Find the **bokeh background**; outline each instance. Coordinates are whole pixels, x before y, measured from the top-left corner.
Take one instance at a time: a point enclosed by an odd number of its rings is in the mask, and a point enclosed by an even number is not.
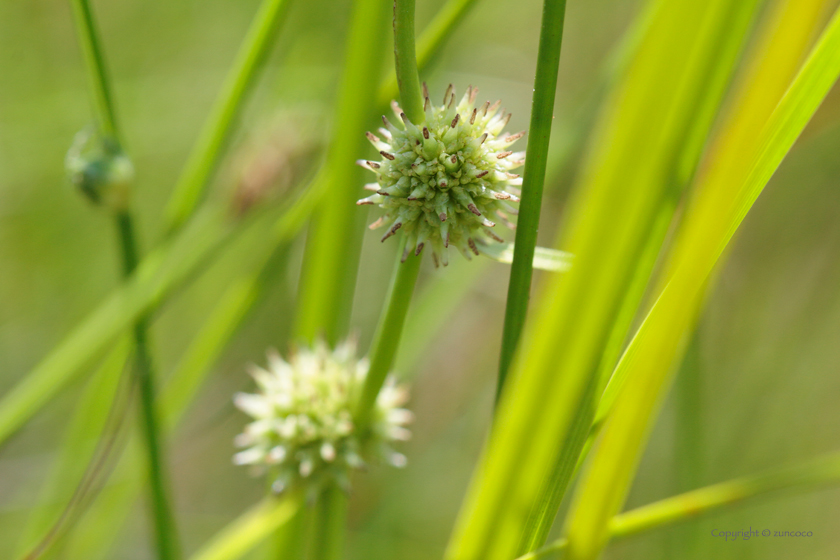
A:
[[[833,92],[745,221],[709,300],[683,370],[655,429],[628,504],[639,505],[682,491],[840,448],[840,94]],[[0,1],[0,395],[9,389],[118,283],[119,263],[110,217],[75,193],[64,176],[63,159],[75,133],[91,121],[89,97],[69,4],[62,0]],[[447,270],[424,269],[397,370],[413,382],[414,439],[403,447],[410,465],[399,471],[377,468],[356,478],[351,506],[347,559],[439,559],[490,420],[508,267],[485,259],[467,263],[456,256]],[[145,248],[160,241],[164,205],[258,3],[254,0],[95,2],[126,144],[137,168],[135,207]],[[244,365],[262,361],[267,347],[288,348],[304,241],[303,235],[290,246],[285,268],[277,272],[269,294],[227,348],[168,446],[185,549],[192,550],[263,495],[264,483],[231,464],[232,439],[246,420],[231,404],[232,394],[251,387]],[[330,130],[351,2],[309,0],[295,2],[214,183],[213,197],[225,201],[243,180],[247,164],[269,152],[286,163],[280,182],[300,181],[317,165]],[[658,531],[610,546],[607,558],[759,559],[832,558],[840,548],[840,489],[776,496],[682,526]],[[551,243],[611,67],[611,57],[643,3],[638,0],[569,0],[541,240]],[[480,97],[501,98],[513,115],[511,130],[526,129],[536,57],[541,1],[482,0],[462,23],[425,79],[435,93],[450,83],[480,86]],[[84,375],[0,450],[0,558],[13,558],[30,511],[38,503],[66,425],[87,379]],[[161,376],[168,375],[225,287],[249,261],[247,252],[231,251],[157,313],[152,338]],[[388,280],[394,249],[370,232],[365,237],[352,323],[363,347],[369,342]],[[135,560],[151,558],[143,503],[139,501],[108,557]],[[813,531],[813,538],[723,542],[710,531],[750,529]],[[418,2],[418,28],[428,22],[442,1]]]

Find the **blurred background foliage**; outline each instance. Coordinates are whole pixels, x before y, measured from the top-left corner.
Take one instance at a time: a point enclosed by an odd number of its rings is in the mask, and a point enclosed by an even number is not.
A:
[[[712,294],[675,388],[656,427],[628,502],[628,508],[686,490],[838,448],[840,441],[840,375],[840,188],[840,92],[832,92],[745,222]],[[64,176],[63,159],[75,133],[91,121],[89,97],[68,3],[63,0],[0,1],[0,394],[10,388],[118,283],[118,262],[110,218],[74,192]],[[454,259],[451,267],[436,272],[427,261],[396,369],[414,380],[415,439],[405,446],[409,468],[358,475],[351,504],[348,559],[439,559],[486,432],[492,404],[508,267],[499,263]],[[138,170],[135,202],[144,248],[162,240],[163,206],[257,6],[257,0],[150,3],[130,0],[95,4],[127,148]],[[292,3],[290,14],[215,181],[212,197],[241,205],[243,187],[279,172],[274,196],[283,197],[283,188],[308,176],[322,158],[342,63],[349,1],[312,0]],[[244,364],[263,361],[266,347],[288,348],[304,241],[303,235],[290,246],[286,268],[275,273],[271,290],[228,347],[169,444],[178,513],[186,549],[191,551],[263,494],[264,484],[231,464],[232,440],[245,420],[230,404],[233,392],[251,387]],[[826,558],[839,548],[840,489],[771,499],[611,545],[607,558],[761,559]],[[540,239],[550,245],[616,50],[642,3],[637,0],[569,2]],[[538,37],[540,1],[481,0],[461,23],[426,78],[432,92],[442,92],[447,83],[479,85],[481,98],[501,98],[512,113],[511,131],[527,127]],[[69,417],[86,381],[83,377],[60,395],[4,447],[0,456],[0,558],[10,558],[46,478]],[[157,314],[152,338],[162,376],[170,373],[222,292],[250,262],[247,250],[227,252]],[[366,234],[351,324],[366,348],[386,290],[395,244],[379,245],[377,232]],[[150,559],[143,503],[138,503],[114,550],[112,558]],[[724,542],[709,531],[749,529],[813,531],[813,538]],[[443,2],[418,2],[418,29],[428,22]]]

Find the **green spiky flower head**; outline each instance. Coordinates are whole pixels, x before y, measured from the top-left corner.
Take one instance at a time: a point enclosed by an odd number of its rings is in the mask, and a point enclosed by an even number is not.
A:
[[[384,461],[399,467],[406,465],[406,458],[391,447],[395,441],[409,439],[410,433],[405,426],[411,421],[411,413],[402,407],[407,399],[407,390],[397,385],[392,377],[388,378],[375,403],[370,427],[362,434],[357,433],[353,421],[353,407],[368,371],[368,360],[357,358],[355,344],[351,342],[343,343],[333,350],[320,340],[311,348],[300,348],[285,361],[275,352],[268,352],[268,368],[253,366],[250,371],[259,390],[255,394],[238,393],[234,399],[235,405],[254,419],[235,440],[236,445],[245,449],[234,455],[234,463],[252,466],[256,474],[267,472],[274,478],[272,488],[279,493],[288,487],[304,485],[312,494],[331,481],[348,488],[349,470],[362,467],[369,461]]]
[[[396,126],[383,116],[384,127],[379,129],[381,137],[369,132],[368,138],[384,159],[380,161],[359,160],[359,164],[377,174],[378,181],[364,187],[376,193],[361,200],[357,204],[378,204],[386,213],[370,227],[387,227],[383,241],[401,229],[407,234],[406,257],[411,249],[418,255],[427,244],[431,245],[435,263],[448,264],[448,246],[453,245],[469,259],[471,253],[479,254],[477,244],[484,244],[488,239],[503,242],[493,231],[495,220],[501,220],[511,227],[508,215],[517,213],[507,202],[518,202],[516,186],[521,185],[521,179],[510,171],[524,164],[524,152],[512,152],[508,148],[525,133],[512,134],[502,133],[511,115],[499,110],[500,102],[474,105],[478,90],[470,86],[457,104],[454,88],[450,85],[445,94],[443,105],[433,107],[424,84],[425,123],[416,125],[409,120],[396,103],[391,104],[401,126]]]

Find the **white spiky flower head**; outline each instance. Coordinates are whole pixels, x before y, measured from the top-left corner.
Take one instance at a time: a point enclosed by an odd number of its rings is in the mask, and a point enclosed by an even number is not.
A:
[[[364,186],[375,194],[360,200],[356,204],[377,204],[387,212],[370,227],[387,226],[383,241],[401,229],[408,235],[404,259],[410,249],[419,254],[427,243],[431,245],[435,263],[448,264],[448,247],[453,244],[469,260],[471,253],[479,254],[477,244],[486,243],[487,238],[503,242],[492,230],[495,224],[492,220],[500,219],[512,228],[508,215],[517,213],[507,202],[518,202],[516,186],[521,185],[521,177],[510,172],[524,163],[525,152],[512,152],[507,148],[526,133],[509,134],[501,132],[510,119],[510,114],[498,111],[500,102],[475,106],[478,89],[469,87],[458,104],[453,85],[447,89],[442,106],[432,106],[424,83],[425,124],[415,126],[394,101],[392,106],[401,126],[396,126],[383,116],[384,128],[379,129],[381,137],[369,132],[367,137],[382,156],[382,161],[359,160],[361,166],[377,174],[379,181]]]
[[[274,478],[273,487],[278,493],[288,487],[303,484],[313,493],[330,480],[348,488],[350,469],[363,467],[369,461],[384,461],[399,467],[406,465],[406,458],[392,449],[392,442],[409,439],[410,433],[405,426],[413,419],[409,410],[402,408],[407,400],[407,391],[390,376],[380,392],[372,415],[370,428],[363,434],[358,434],[353,424],[353,406],[365,380],[369,365],[367,359],[357,359],[355,342],[345,342],[332,351],[323,341],[318,341],[310,348],[301,348],[291,354],[287,363],[275,352],[268,352],[268,368],[252,366],[250,372],[257,384],[258,392],[253,394],[239,393],[234,398],[235,405],[254,419],[236,439],[235,444],[245,449],[233,456],[234,464],[253,465],[256,475],[268,471]]]

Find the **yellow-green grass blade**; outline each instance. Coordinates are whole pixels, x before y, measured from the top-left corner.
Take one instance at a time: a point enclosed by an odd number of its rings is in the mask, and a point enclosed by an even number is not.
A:
[[[801,3],[781,0],[776,3],[766,25],[766,29],[754,52],[759,54],[745,74],[751,78],[744,78],[744,84],[750,84],[749,90],[739,93],[741,112],[730,111],[725,133],[721,133],[714,147],[709,150],[715,164],[706,166],[698,181],[704,184],[718,184],[738,172],[737,165],[744,160],[746,151],[757,149],[753,143],[797,71],[811,39],[815,35],[820,16],[830,4],[823,0],[810,0]],[[620,369],[614,372],[599,402],[590,439],[591,444],[607,417],[625,380],[626,370]]]
[[[528,323],[514,364],[513,377],[502,398],[490,440],[475,475],[447,553],[449,560],[508,559],[516,555],[533,509],[545,495],[545,486],[559,463],[559,451],[578,415],[592,405],[584,397],[590,393],[602,350],[633,269],[643,249],[653,218],[668,190],[674,188],[678,169],[692,130],[709,126],[708,117],[697,112],[709,94],[720,93],[715,77],[730,72],[735,56],[720,56],[729,47],[726,32],[743,37],[755,4],[749,2],[692,0],[685,2],[658,1],[625,69],[609,98],[575,195],[560,246],[574,255],[574,265],[566,274],[549,278],[539,308]]]
[[[303,493],[297,492],[278,497],[269,496],[233,521],[197,552],[189,558],[192,560],[235,560],[242,557],[292,518],[302,506],[304,500]]]
[[[757,499],[784,490],[802,492],[829,485],[840,484],[840,453],[831,454],[796,465],[773,469],[760,473],[716,484],[680,494],[616,515],[609,523],[609,536],[611,540],[625,538],[680,522],[686,522],[728,506],[732,506],[747,500]],[[553,557],[566,549],[568,542],[564,537],[540,549],[522,556],[516,560],[542,560]]]
[[[763,78],[772,85],[779,78],[773,74],[776,68],[795,67],[803,43],[807,44],[808,34],[791,35],[778,29],[771,31],[769,45],[799,40],[799,52],[795,43],[783,48],[766,48],[759,51],[731,117],[720,142],[711,149],[707,170],[699,179],[697,197],[686,216],[684,226],[674,246],[670,271],[664,289],[622,358],[614,377],[627,380],[619,391],[598,448],[569,515],[568,528],[568,557],[577,560],[590,560],[598,557],[607,539],[609,519],[618,511],[625,498],[653,417],[671,380],[671,373],[681,354],[685,336],[693,326],[710,276],[716,263],[742,220],[840,74],[840,15],[838,11],[800,71],[758,134],[753,136],[746,132],[761,119],[741,112],[762,111]],[[788,18],[793,18],[803,3],[789,3]],[[718,169],[728,169],[728,176],[717,175]],[[807,29],[814,21],[806,19],[801,23]],[[782,28],[787,21],[783,18],[778,25]],[[756,91],[756,106],[752,101]]]

